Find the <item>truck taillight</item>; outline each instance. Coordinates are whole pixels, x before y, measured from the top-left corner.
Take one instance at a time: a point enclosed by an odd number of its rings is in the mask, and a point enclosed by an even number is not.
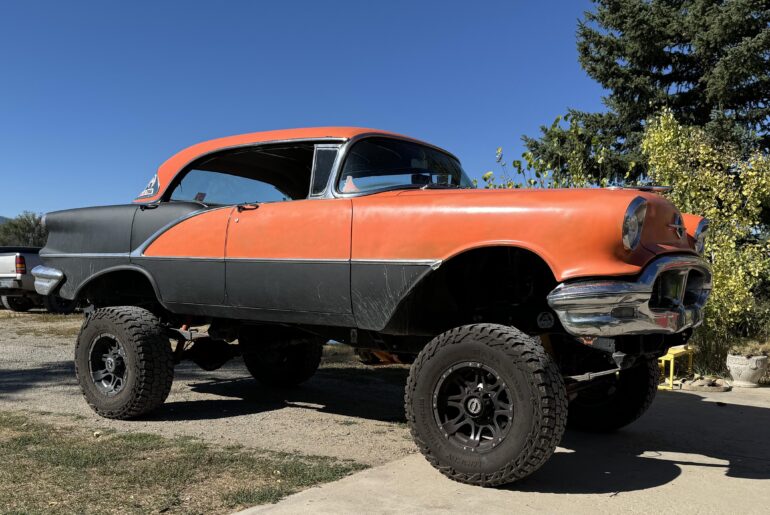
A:
[[[16,274],[20,274],[22,275],[26,274],[27,270],[26,269],[26,262],[24,257],[19,255],[17,255],[15,259],[15,264]]]

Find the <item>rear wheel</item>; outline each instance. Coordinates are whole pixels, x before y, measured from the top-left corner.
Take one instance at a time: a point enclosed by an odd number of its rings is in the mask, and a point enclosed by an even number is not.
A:
[[[77,378],[86,401],[96,413],[107,418],[128,419],[148,413],[163,404],[170,391],[173,379],[173,356],[169,339],[162,330],[159,319],[149,311],[138,307],[124,306],[97,309],[85,319],[78,338],[75,353],[75,361]]]
[[[565,387],[557,367],[538,341],[511,327],[492,324],[479,324],[460,327],[439,335],[426,346],[412,365],[405,393],[406,415],[413,438],[428,461],[443,474],[457,481],[484,486],[494,486],[509,483],[527,476],[539,468],[553,453],[564,432],[567,412]]]
[[[609,432],[614,431],[635,421],[649,408],[655,397],[659,381],[659,369],[656,359],[647,359],[633,367],[619,372],[615,375],[603,380],[597,380],[596,385],[579,392],[569,405],[568,427],[575,429],[594,432]]]
[[[17,312],[25,312],[32,308],[34,304],[29,298],[21,296],[2,296],[0,300],[5,308],[12,311]]]
[[[263,333],[264,341],[260,341],[260,335],[258,331],[242,333],[239,337],[239,342],[244,348],[243,359],[248,370],[255,379],[266,386],[274,386],[285,387],[298,385],[312,377],[320,365],[324,343],[321,339],[310,336],[277,338]]]
[[[77,303],[75,300],[69,300],[53,295],[48,295],[43,297],[43,305],[48,312],[58,314],[69,314],[75,311]]]

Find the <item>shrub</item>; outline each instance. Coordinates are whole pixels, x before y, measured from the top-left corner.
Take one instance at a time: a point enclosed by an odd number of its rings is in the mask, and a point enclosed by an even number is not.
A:
[[[706,247],[706,256],[713,266],[713,291],[706,309],[706,321],[693,340],[699,349],[698,361],[701,367],[716,371],[724,370],[724,360],[729,348],[747,337],[755,337],[767,332],[768,306],[763,300],[770,277],[770,246],[767,235],[767,227],[762,224],[763,207],[770,198],[770,157],[758,151],[743,157],[736,147],[715,142],[700,128],[680,126],[670,111],[666,110],[648,124],[641,147],[649,162],[649,179],[655,183],[673,186],[666,196],[683,212],[697,213],[709,219],[710,224]]]

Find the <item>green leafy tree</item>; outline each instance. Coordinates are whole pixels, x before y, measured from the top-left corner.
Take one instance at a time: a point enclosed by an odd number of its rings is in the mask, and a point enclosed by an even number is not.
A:
[[[580,63],[586,73],[609,92],[603,99],[608,111],[603,113],[589,113],[572,110],[555,124],[541,127],[539,138],[522,137],[535,162],[541,162],[556,175],[570,175],[579,162],[579,173],[590,177],[594,183],[633,180],[646,175],[646,160],[640,149],[646,121],[666,107],[681,124],[700,127],[716,141],[729,142],[746,155],[755,147],[767,150],[770,146],[770,9],[766,0],[595,0],[595,11],[585,13],[578,26],[577,43]]]
[[[701,214],[709,219],[710,225],[705,252],[713,267],[713,291],[708,304],[704,328],[696,333],[695,342],[701,349],[699,359],[703,368],[721,371],[728,348],[743,337],[755,337],[765,329],[761,325],[765,315],[761,301],[766,294],[770,278],[770,243],[761,217],[762,205],[770,200],[770,156],[757,150],[747,156],[736,145],[718,141],[703,128],[683,126],[678,122],[672,110],[667,109],[658,117],[650,120],[640,147],[649,161],[649,176],[657,183],[672,185],[672,190],[665,195],[683,211]]]
[[[47,238],[47,233],[42,223],[42,215],[26,211],[16,217],[0,225],[0,245],[9,246],[44,246]]]

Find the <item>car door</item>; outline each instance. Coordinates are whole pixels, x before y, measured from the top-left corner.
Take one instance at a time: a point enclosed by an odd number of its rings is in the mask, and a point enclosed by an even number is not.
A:
[[[274,202],[242,206],[232,213],[228,229],[225,256],[227,302],[230,306],[250,310],[258,318],[257,312],[269,313],[272,320],[325,324],[348,323],[352,320],[350,293],[350,240],[352,217],[352,202],[348,199],[310,199]]]

